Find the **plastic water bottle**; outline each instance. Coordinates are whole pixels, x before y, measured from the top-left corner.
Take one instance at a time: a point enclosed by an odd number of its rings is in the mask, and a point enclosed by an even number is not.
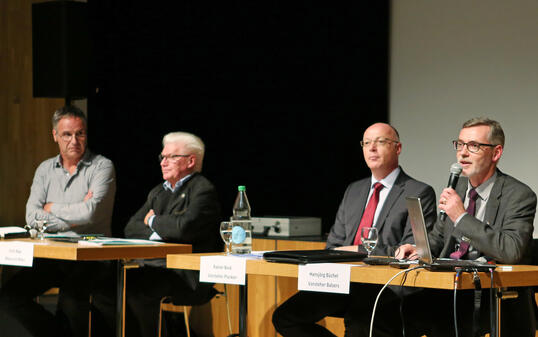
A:
[[[233,254],[250,254],[252,250],[252,235],[251,212],[250,205],[246,194],[246,190],[245,186],[238,186],[238,193],[233,208],[233,213],[232,220],[234,223],[232,230],[232,246],[231,250]]]

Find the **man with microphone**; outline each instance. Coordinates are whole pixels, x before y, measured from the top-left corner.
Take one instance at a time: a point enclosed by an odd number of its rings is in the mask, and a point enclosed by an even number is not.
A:
[[[497,166],[504,149],[504,133],[500,124],[496,121],[485,118],[473,118],[463,124],[458,139],[453,141],[458,161],[462,168],[462,175],[457,184],[444,189],[439,200],[439,209],[447,215],[441,215],[429,237],[432,255],[442,258],[446,258],[491,261],[503,264],[530,264],[533,227],[536,205],[536,195],[527,185],[500,171]],[[453,291],[424,289],[419,292],[405,297],[403,310],[406,336],[454,336]],[[501,318],[502,336],[535,336],[535,320],[533,310],[533,293],[527,288],[517,288],[518,299],[503,300]],[[478,297],[479,319],[472,317],[476,293],[464,290],[458,292],[457,303],[458,326],[459,336],[474,336],[473,327],[483,334],[489,327],[489,291]],[[396,258],[405,258],[416,254],[416,247],[405,243],[396,251]]]

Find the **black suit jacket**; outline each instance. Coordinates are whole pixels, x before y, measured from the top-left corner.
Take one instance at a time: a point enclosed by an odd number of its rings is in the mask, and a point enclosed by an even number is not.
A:
[[[392,256],[396,248],[405,243],[414,243],[411,227],[406,206],[405,197],[410,196],[420,198],[428,230],[432,228],[436,219],[436,200],[435,193],[431,186],[413,179],[401,170],[388,196],[378,217],[376,225],[379,235],[378,244],[372,254]],[[349,185],[345,193],[337,213],[334,225],[331,229],[327,242],[327,248],[352,245],[361,219],[364,211],[371,186],[371,177],[354,182]]]
[[[156,216],[152,226],[156,233],[166,242],[191,244],[193,252],[222,252],[222,242],[219,231],[220,221],[220,207],[215,187],[212,183],[199,173],[194,173],[179,189],[173,192],[164,189],[162,183],[151,190],[145,203],[130,219],[124,230],[126,238],[149,239],[153,232],[149,227],[144,224],[144,217],[150,209],[154,210]],[[194,290],[200,286],[198,279],[198,272],[174,269],[173,271],[187,281]],[[146,265],[166,268],[166,261],[162,259],[152,259],[142,262]]]

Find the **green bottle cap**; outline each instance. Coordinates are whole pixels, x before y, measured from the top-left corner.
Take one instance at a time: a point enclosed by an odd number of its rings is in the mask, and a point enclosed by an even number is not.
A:
[[[241,185],[239,186],[238,187],[238,191],[245,191],[246,189],[246,187],[242,185]]]

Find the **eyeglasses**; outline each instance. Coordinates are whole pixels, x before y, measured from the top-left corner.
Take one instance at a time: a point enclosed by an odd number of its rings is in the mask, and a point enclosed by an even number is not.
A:
[[[178,155],[180,154],[174,155],[165,155],[159,154],[158,156],[159,162],[161,162],[165,159],[170,162],[177,162],[180,158],[184,157],[188,157],[191,155]]]
[[[360,143],[361,147],[365,147],[367,148],[373,145],[374,144],[377,146],[385,146],[391,143],[399,143],[399,141],[393,140],[386,138],[378,138],[374,140],[361,140]]]
[[[62,133],[60,136],[61,139],[66,142],[70,142],[73,138],[74,136],[78,141],[85,139],[87,135],[86,134],[84,131],[80,131],[74,134],[70,133]]]
[[[481,148],[482,147],[494,147],[497,145],[490,144],[480,143],[472,141],[467,143],[461,141],[455,140],[451,142],[453,142],[454,150],[459,151],[463,150],[463,147],[466,146],[468,151],[472,153],[477,153]]]

